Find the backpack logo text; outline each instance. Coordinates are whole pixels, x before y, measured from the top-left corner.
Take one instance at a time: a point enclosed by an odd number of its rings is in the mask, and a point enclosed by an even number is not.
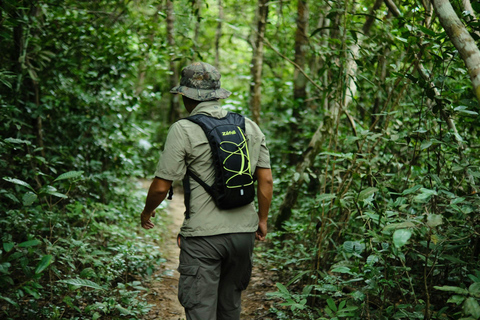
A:
[[[226,132],[222,132],[222,136],[233,135],[237,134],[236,133],[236,131],[224,131]]]

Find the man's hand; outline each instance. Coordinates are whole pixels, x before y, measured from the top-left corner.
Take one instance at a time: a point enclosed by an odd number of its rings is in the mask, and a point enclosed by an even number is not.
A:
[[[154,225],[149,218],[155,217],[155,210],[165,198],[172,184],[172,181],[161,179],[162,178],[155,177],[151,184],[148,192],[145,206],[143,211],[141,215],[141,226],[145,229],[150,229],[154,227]]]
[[[256,240],[264,241],[267,234],[267,223],[266,221],[264,222],[259,222],[258,228],[255,235]]]
[[[154,225],[150,219],[151,217],[155,217],[155,211],[153,211],[150,213],[145,213],[145,211],[141,213],[141,226],[145,229],[150,229],[154,227]]]

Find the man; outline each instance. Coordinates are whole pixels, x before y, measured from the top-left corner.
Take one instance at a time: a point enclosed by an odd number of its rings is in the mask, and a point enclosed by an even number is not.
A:
[[[249,119],[245,119],[245,130],[250,157],[251,169],[257,181],[258,212],[253,202],[244,206],[227,210],[220,210],[203,187],[189,177],[190,189],[189,213],[184,220],[178,239],[181,251],[179,269],[180,275],[178,296],[189,320],[240,319],[241,303],[241,293],[247,286],[251,276],[253,247],[255,238],[263,241],[267,233],[267,218],[272,196],[273,184],[268,150],[265,143],[265,137],[257,125]],[[147,196],[145,207],[141,215],[142,228],[149,229],[154,226],[150,218],[155,216],[155,208],[164,200],[174,180],[183,179],[188,168],[208,185],[212,185],[215,176],[211,150],[205,134],[200,126],[188,120],[180,120],[173,124],[168,133],[164,149]],[[220,87],[220,74],[213,66],[199,61],[182,70],[180,85],[173,88],[170,92],[182,95],[184,106],[191,115],[202,114],[222,119],[228,112],[220,107],[219,99],[225,99],[232,93]]]

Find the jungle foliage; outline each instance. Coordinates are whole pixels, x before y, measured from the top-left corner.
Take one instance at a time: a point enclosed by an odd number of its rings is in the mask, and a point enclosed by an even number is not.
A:
[[[267,137],[275,180],[275,198],[271,213],[271,231],[267,245],[262,250],[262,266],[276,271],[278,291],[270,295],[277,302],[270,315],[279,319],[480,319],[480,243],[478,186],[480,177],[479,108],[465,64],[442,27],[428,1],[268,1],[262,51],[256,49],[257,4],[254,0],[102,1],[7,0],[0,2],[0,194],[0,311],[2,319],[39,318],[57,319],[142,318],[149,308],[142,298],[149,278],[162,261],[159,232],[141,232],[137,219],[144,200],[143,191],[135,192],[138,178],[151,178],[169,124],[181,115],[168,93],[171,77],[191,61],[219,62],[223,87],[234,92],[223,106],[252,116],[250,90],[252,55],[262,54],[261,95],[260,123]],[[476,42],[480,31],[477,12],[466,10],[460,0],[450,2]]]

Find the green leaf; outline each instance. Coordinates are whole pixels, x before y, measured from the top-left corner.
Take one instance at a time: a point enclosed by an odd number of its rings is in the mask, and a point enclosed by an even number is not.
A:
[[[37,195],[34,193],[30,191],[26,192],[22,199],[22,202],[24,206],[29,206],[33,204],[36,200],[37,199]]]
[[[359,194],[359,201],[362,201],[369,197],[380,189],[373,187],[369,187],[369,188],[362,190]]]
[[[470,315],[471,315],[476,319],[480,318],[480,306],[475,298],[471,297],[470,297],[465,300],[463,307],[465,314]]]
[[[11,263],[7,262],[5,262],[0,264],[0,273],[7,274],[9,273],[8,270],[11,266]]]
[[[466,199],[463,197],[457,197],[459,198],[455,198],[450,201],[450,204],[453,205],[461,203]]]
[[[64,280],[58,280],[58,282],[60,282],[76,286],[81,286],[88,287],[100,290],[105,290],[105,288],[104,288],[92,281],[85,279],[66,279]]]
[[[428,148],[432,145],[432,141],[430,140],[422,142],[421,146],[420,147],[421,150],[424,150]]]
[[[434,286],[435,289],[448,292],[453,292],[458,294],[467,295],[468,295],[468,291],[465,289],[459,287],[453,286]]]
[[[478,115],[478,113],[474,111],[468,110],[467,108],[469,107],[465,106],[459,106],[455,108],[454,109],[454,110],[460,112],[472,115]]]
[[[14,246],[14,243],[3,243],[3,248],[5,252],[10,252]]]
[[[0,299],[6,301],[11,304],[15,306],[16,307],[18,307],[18,304],[13,300],[7,297],[0,296]]]
[[[426,223],[428,227],[433,228],[443,224],[443,217],[442,215],[434,214],[428,214],[427,217],[427,223]]]
[[[36,246],[42,243],[41,242],[41,241],[34,239],[35,240],[30,240],[23,242],[18,245],[18,247],[24,248],[29,247]]]
[[[437,36],[435,35],[437,34],[433,31],[421,25],[416,25],[422,32],[433,37]]]
[[[465,296],[459,295],[452,295],[447,301],[447,303],[455,303],[456,305],[460,305],[466,298]]]
[[[403,229],[408,228],[415,227],[415,224],[411,221],[405,221],[403,222],[397,223],[393,223],[389,224],[384,227],[384,231],[389,231],[395,229]]]
[[[46,193],[48,193],[48,194],[61,198],[67,199],[69,197],[66,195],[58,192],[52,191]]]
[[[345,241],[343,245],[345,252],[350,253],[354,253],[361,254],[363,251],[365,247],[363,244],[357,241]]]
[[[421,188],[420,191],[421,193],[414,197],[414,201],[423,203],[428,201],[433,195],[437,195],[437,192],[434,190],[423,188]]]
[[[27,140],[23,140],[14,138],[7,138],[3,140],[6,142],[16,144],[22,144],[31,145],[31,142]]]
[[[71,171],[64,173],[57,177],[54,181],[58,181],[67,179],[71,179],[80,177],[85,172],[83,171]]]
[[[476,282],[472,284],[471,284],[468,290],[470,294],[478,298],[480,297],[480,282]]]
[[[378,256],[374,255],[369,255],[366,260],[367,264],[371,266],[372,265],[379,261],[379,260]]]
[[[44,256],[43,256],[35,271],[35,274],[38,274],[44,271],[51,263],[53,256],[51,255],[46,255]]]
[[[353,153],[345,153],[327,152],[323,152],[319,154],[322,155],[324,155],[333,156],[333,157],[349,159],[349,160],[353,159]]]
[[[410,238],[412,234],[412,231],[408,229],[399,229],[395,231],[393,235],[393,241],[394,245],[398,248],[400,248],[406,244]]]
[[[344,273],[353,275],[353,274],[350,270],[350,268],[346,267],[339,267],[332,269],[331,272],[340,273]]]
[[[120,314],[124,316],[131,315],[132,315],[132,311],[125,308],[120,305],[116,305],[115,308],[116,309],[120,312]]]
[[[31,190],[34,191],[35,191],[27,182],[14,178],[8,177],[4,177],[3,180],[19,185],[26,187]]]
[[[334,299],[328,298],[326,301],[330,309],[335,312],[338,310],[336,304],[335,306],[335,302],[332,300]]]
[[[417,185],[413,187],[405,190],[401,193],[404,195],[410,194],[415,192],[422,188],[422,185]]]
[[[331,193],[327,193],[329,194],[322,194],[316,198],[316,199],[317,202],[321,202],[326,200],[330,200],[336,198],[336,195]]]
[[[284,293],[289,294],[289,292],[287,288],[281,283],[277,282],[276,285],[278,288],[280,292]]]
[[[474,10],[475,11],[478,13],[480,13],[480,2],[474,1],[471,2],[472,7]]]

